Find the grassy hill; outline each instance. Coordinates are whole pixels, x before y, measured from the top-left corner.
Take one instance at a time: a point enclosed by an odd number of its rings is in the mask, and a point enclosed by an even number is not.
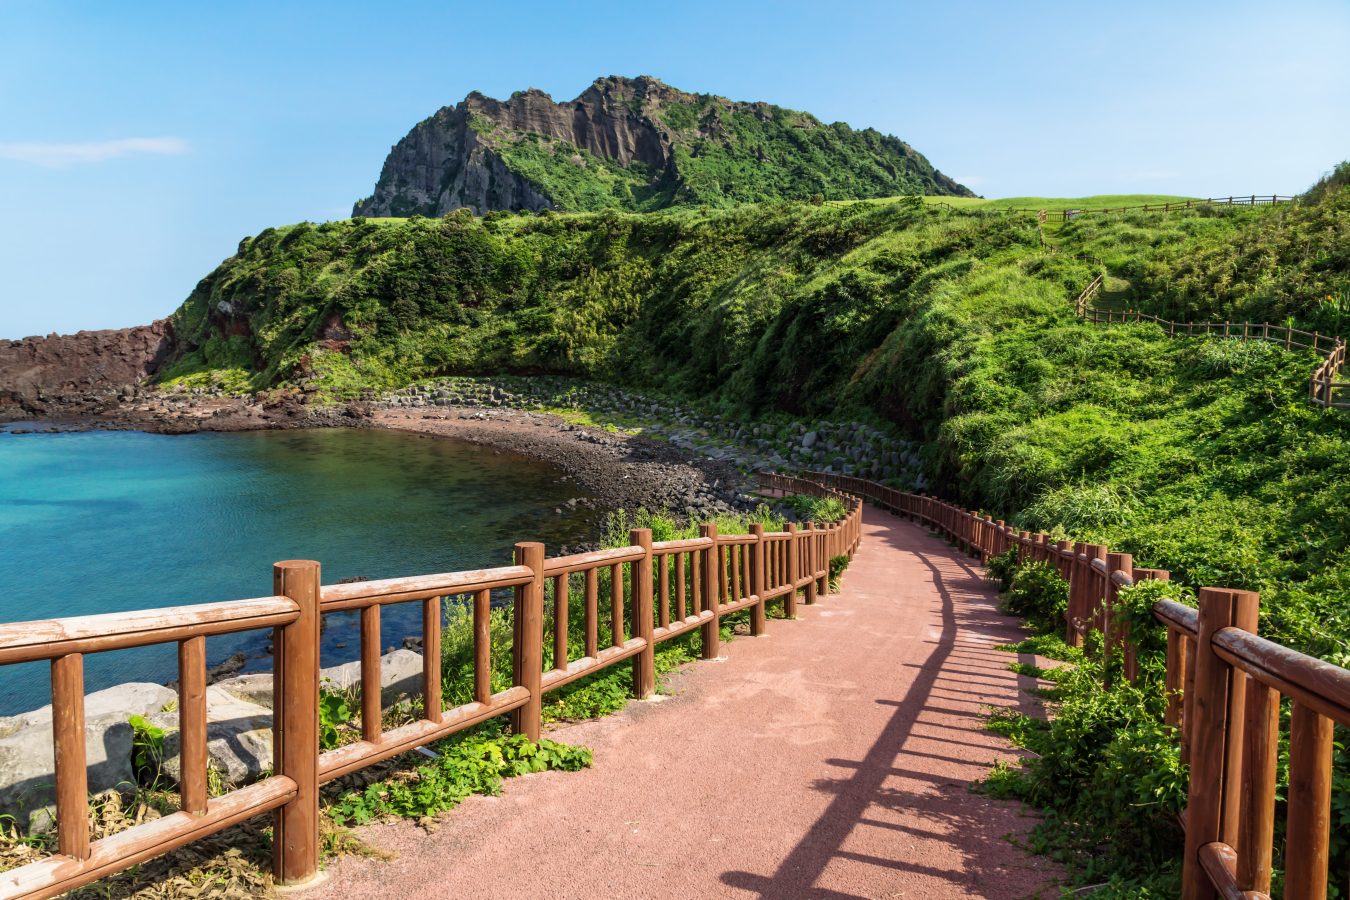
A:
[[[1079,257],[1100,257],[1123,299],[1173,317],[1287,320],[1327,333],[1350,330],[1350,167],[1343,167],[1299,204],[1099,215],[1064,222],[1046,249],[1033,216],[1009,216],[991,202],[930,203],[915,199],[831,204],[784,203],[652,213],[508,214],[306,224],[266,230],[205,278],[173,318],[187,350],[168,376],[248,385],[307,384],[338,396],[442,373],[554,373],[592,377],[699,399],[725,411],[863,418],[922,442],[929,479],[944,495],[1024,526],[1106,543],[1191,585],[1213,584],[1261,591],[1263,634],[1341,664],[1350,665],[1350,424],[1303,399],[1314,357],[1259,344],[1167,337],[1154,326],[1090,327],[1073,318],[1071,300],[1099,270]],[[1048,808],[1053,847],[1090,882],[1113,885],[1098,896],[1171,896],[1177,852],[1174,814],[1186,776],[1160,720],[1158,686],[1102,688],[1087,677],[1058,693],[1065,734],[1016,794]],[[1332,869],[1344,872],[1350,845],[1338,836]],[[1337,791],[1335,817],[1350,816],[1350,796]],[[1113,197],[1058,201],[1072,205],[1142,199]],[[1338,778],[1349,777],[1350,762],[1338,756]]]

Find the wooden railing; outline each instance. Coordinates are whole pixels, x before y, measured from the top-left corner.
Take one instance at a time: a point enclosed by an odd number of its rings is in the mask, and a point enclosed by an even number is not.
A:
[[[1250,591],[1203,587],[1198,590],[1198,610],[1167,599],[1155,604],[1152,615],[1167,629],[1166,684],[1168,703],[1165,722],[1175,728],[1190,772],[1187,807],[1180,820],[1185,832],[1182,896],[1187,900],[1270,897],[1274,844],[1282,697],[1291,701],[1283,892],[1284,900],[1324,900],[1328,891],[1332,777],[1333,726],[1350,726],[1350,672],[1257,636],[1259,595]],[[1125,677],[1135,677],[1135,659],[1126,619],[1117,612],[1117,592],[1146,578],[1167,580],[1168,572],[1134,566],[1131,555],[1084,542],[1052,541],[1046,533],[1028,533],[947,502],[847,476],[814,474],[810,477],[925,524],[982,560],[1017,548],[1019,559],[1037,559],[1055,565],[1070,585],[1065,639],[1079,647],[1090,630],[1102,633],[1104,654],[1122,653]]]
[[[57,792],[56,855],[0,874],[0,898],[56,896],[261,814],[274,811],[273,874],[282,885],[302,884],[314,876],[319,862],[319,785],[509,712],[514,731],[539,739],[543,695],[594,672],[631,659],[635,697],[647,697],[655,691],[654,646],[700,628],[704,659],[720,655],[720,619],[749,609],[751,634],[764,633],[767,603],[781,601],[788,616],[794,615],[799,591],[808,605],[827,593],[830,559],[855,552],[861,536],[861,500],[808,479],[767,474],[760,478],[765,489],[839,497],[848,511],[841,522],[769,532],[755,525],[749,535],[719,535],[715,526],[704,525],[698,538],[654,543],[649,529],[633,529],[628,547],[547,559],[542,543],[518,543],[513,565],[483,570],[321,586],[319,562],[290,560],[273,566],[274,596],[251,600],[0,625],[0,664],[50,660]],[[178,644],[181,751],[180,811],[92,842],[85,753],[83,655],[174,641]],[[205,638],[259,628],[274,628],[274,775],[221,796],[208,797]],[[319,634],[322,615],[356,610],[360,617],[361,739],[319,753]],[[385,732],[381,702],[381,609],[402,603],[420,603],[423,617],[423,718]],[[442,608],[445,598],[462,598],[472,609],[474,632],[473,700],[444,710],[441,671]],[[512,677],[510,687],[493,693],[489,618],[492,591],[513,591]],[[569,596],[582,591],[584,644],[581,658],[569,658]],[[551,667],[544,669],[546,605],[552,599]],[[609,634],[601,635],[600,583],[608,581]]]
[[[1175,322],[1135,310],[1118,311],[1091,307],[1092,301],[1100,290],[1103,276],[1098,275],[1075,301],[1075,309],[1080,318],[1098,324],[1145,322],[1157,324],[1173,337],[1210,335],[1227,338],[1273,342],[1287,350],[1312,349],[1324,358],[1309,377],[1309,401],[1326,408],[1350,409],[1350,381],[1337,380],[1343,371],[1346,360],[1346,343],[1343,338],[1267,323],[1237,322],[1210,323],[1204,322]]]
[[[1052,210],[1041,208],[1007,208],[1011,212],[1021,212],[1036,213],[1039,222],[1044,223],[1053,217],[1062,221],[1069,221],[1082,215],[1093,213],[1099,214],[1120,213],[1133,211],[1154,212],[1168,212],[1192,209],[1202,205],[1254,206],[1273,205],[1294,201],[1297,197],[1280,195],[1249,195],[1166,202],[1160,204],[1149,204],[1113,207],[1089,207]]]

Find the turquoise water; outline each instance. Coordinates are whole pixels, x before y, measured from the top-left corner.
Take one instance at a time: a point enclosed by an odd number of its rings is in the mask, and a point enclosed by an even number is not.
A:
[[[533,460],[448,440],[385,431],[325,430],[165,436],[130,432],[0,435],[0,623],[270,595],[272,562],[296,557],[321,561],[324,583],[360,576],[375,578],[507,564],[516,540],[541,540],[554,547],[595,538],[594,514],[566,507],[565,500],[585,494],[556,470]],[[87,656],[86,687],[89,692],[128,680],[171,681],[177,677],[175,649],[170,645]],[[0,665],[0,716],[50,703],[48,665]],[[208,662],[213,665],[241,650],[251,657],[248,669],[268,668],[266,632],[208,638]],[[330,665],[356,657],[355,614],[327,616],[322,664]],[[421,632],[418,603],[384,608],[383,644],[392,647]]]

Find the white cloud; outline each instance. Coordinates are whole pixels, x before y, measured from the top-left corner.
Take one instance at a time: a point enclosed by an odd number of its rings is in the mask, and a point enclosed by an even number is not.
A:
[[[72,165],[95,163],[117,158],[136,155],[178,155],[188,152],[189,146],[185,140],[175,137],[156,137],[152,138],[131,138],[103,141],[62,143],[34,142],[0,142],[0,159],[34,164],[50,168],[61,168]]]
[[[988,180],[985,176],[975,175],[965,175],[963,176],[954,176],[954,180],[959,183],[972,188],[984,183]]]

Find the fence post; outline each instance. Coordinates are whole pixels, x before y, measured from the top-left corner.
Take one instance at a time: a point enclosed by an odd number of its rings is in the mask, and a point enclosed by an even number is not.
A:
[[[715,523],[700,525],[700,536],[710,538],[712,542],[703,552],[704,557],[701,575],[703,579],[702,591],[704,610],[711,612],[711,618],[701,627],[702,650],[701,659],[717,659],[720,654],[720,625],[718,592],[720,583],[719,572],[720,566],[719,551],[717,543],[718,532]]]
[[[511,713],[512,731],[526,735],[528,740],[536,742],[540,739],[542,724],[542,668],[543,588],[544,544],[536,542],[520,542],[515,545],[515,563],[533,569],[533,579],[529,584],[516,586],[514,600],[513,684],[528,689],[530,696],[526,704]]]
[[[1244,673],[1247,694],[1244,713],[1243,778],[1246,788],[1241,800],[1238,842],[1235,846],[1238,854],[1238,882],[1241,889],[1269,894],[1271,878],[1276,790],[1276,768],[1278,756],[1280,704],[1278,691],[1252,679]]]
[[[655,678],[653,622],[653,574],[652,533],[650,528],[635,528],[630,530],[630,544],[642,547],[645,556],[631,563],[633,635],[646,641],[646,645],[633,660],[633,690],[635,698],[644,699],[655,693]]]
[[[805,588],[804,602],[808,605],[816,603],[818,583],[816,573],[819,569],[818,550],[818,541],[815,531],[815,524],[812,520],[805,523],[807,535],[803,545],[805,551],[804,574],[809,575],[810,579]],[[790,530],[793,523],[789,523]]]
[[[292,560],[277,562],[273,568],[273,593],[293,600],[299,606],[299,616],[294,622],[274,630],[274,757],[278,774],[296,782],[296,796],[274,813],[273,866],[275,880],[282,885],[302,884],[316,876],[319,855],[318,712],[319,693],[320,565],[317,561]]]
[[[1082,603],[1083,583],[1081,558],[1085,551],[1086,544],[1082,542],[1072,542],[1068,577],[1069,589],[1069,597],[1066,612],[1066,630],[1065,643],[1073,647],[1083,647],[1084,637],[1079,631],[1077,621]]]
[[[752,523],[751,532],[756,540],[751,549],[752,556],[751,560],[749,592],[759,598],[751,609],[750,633],[753,637],[764,633],[766,625],[766,602],[763,596],[765,592],[765,567],[766,545],[764,535],[764,526],[760,523]],[[789,545],[795,547],[795,529],[788,529],[794,532]],[[790,568],[790,577],[795,577],[795,569]]]
[[[1128,624],[1117,614],[1118,587],[1111,575],[1118,570],[1133,581],[1134,573],[1131,554],[1111,552],[1107,554],[1107,568],[1105,612],[1107,630],[1106,639],[1106,654],[1109,658],[1118,648],[1121,654],[1121,662],[1123,677],[1128,681],[1133,681],[1136,673],[1132,671],[1132,655],[1128,653],[1127,647],[1129,640]]]
[[[801,550],[799,543],[798,530],[795,523],[790,522],[786,524],[786,529],[789,534],[786,551],[787,565],[789,583],[795,585],[784,597],[784,614],[789,618],[797,618],[797,601],[795,583],[800,570]],[[808,589],[805,603],[810,604],[815,602],[814,579],[812,587]],[[808,522],[808,528],[813,526]]]
[[[1199,848],[1222,838],[1226,745],[1230,724],[1229,694],[1231,669],[1214,651],[1211,640],[1218,630],[1236,624],[1237,606],[1234,592],[1217,588],[1201,588],[1199,595],[1198,631],[1195,652],[1195,673],[1190,699],[1193,722],[1187,722],[1190,740],[1190,773],[1186,820],[1182,883],[1183,900],[1209,900],[1218,896],[1199,860]]]

